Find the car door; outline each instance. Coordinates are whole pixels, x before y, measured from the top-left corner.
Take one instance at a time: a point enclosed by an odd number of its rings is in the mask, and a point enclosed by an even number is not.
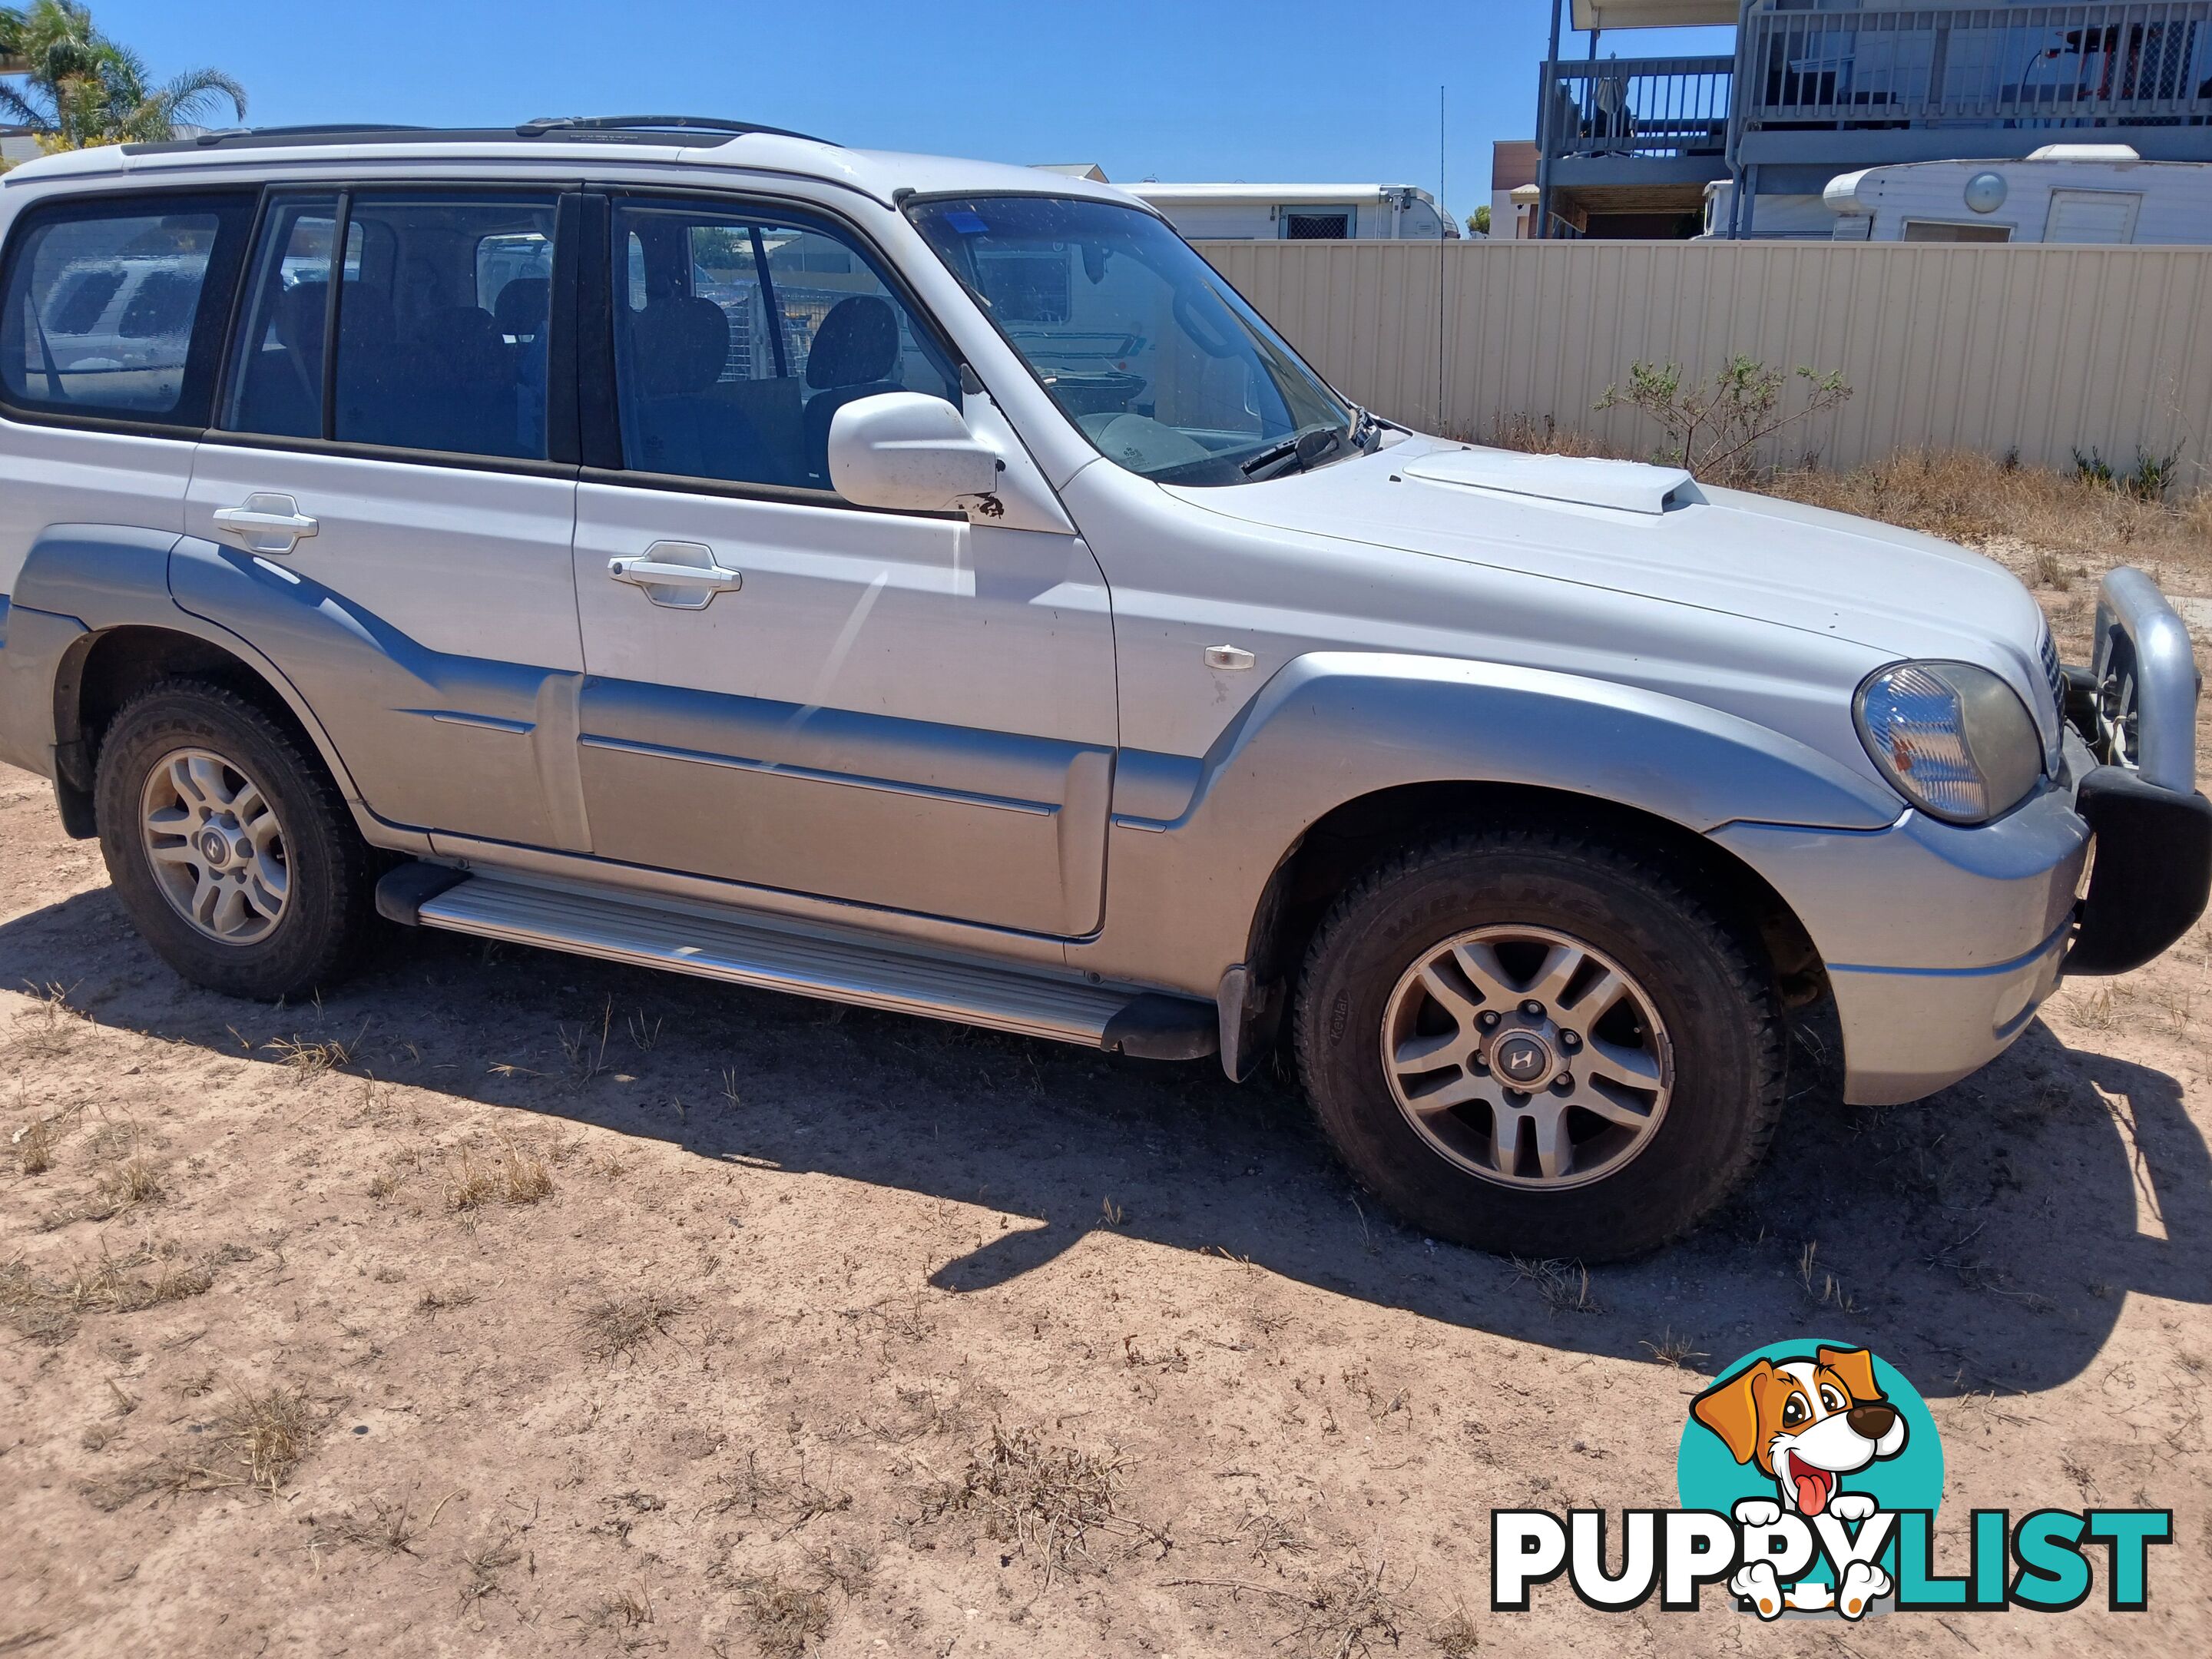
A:
[[[440,186],[273,193],[266,199],[217,420],[197,453],[185,510],[187,541],[172,563],[179,602],[233,629],[276,663],[320,717],[372,811],[398,824],[580,851],[585,842],[573,784],[574,706],[583,662],[569,560],[575,495],[572,404],[552,394],[566,381],[553,363],[561,198],[548,188]]]
[[[574,558],[585,660],[580,766],[593,850],[604,858],[1050,935],[1083,934],[1100,916],[1115,726],[1112,631],[1103,576],[1073,532],[972,525],[963,517],[860,510],[829,489],[825,447],[835,410],[859,397],[899,389],[960,400],[959,371],[935,334],[850,230],[803,212],[637,195],[607,201],[605,255],[586,262],[604,287],[604,343],[612,361],[608,407],[585,398],[586,468],[579,490]]]

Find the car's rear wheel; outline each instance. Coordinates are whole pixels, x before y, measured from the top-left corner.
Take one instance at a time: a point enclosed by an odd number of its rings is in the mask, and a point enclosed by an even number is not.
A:
[[[161,957],[189,981],[232,994],[264,999],[305,993],[343,976],[373,924],[374,859],[318,757],[260,708],[221,687],[180,681],[156,686],[126,705],[101,741],[94,794],[100,841],[113,886],[136,926]]]
[[[1297,1005],[1295,1043],[1304,1084],[1323,1128],[1358,1179],[1412,1222],[1441,1236],[1504,1254],[1598,1261],[1646,1251],[1695,1224],[1742,1181],[1762,1157],[1780,1107],[1784,1048],[1777,998],[1755,951],[1673,872],[1599,842],[1539,831],[1461,836],[1409,852],[1375,867],[1340,897],[1310,945]]]

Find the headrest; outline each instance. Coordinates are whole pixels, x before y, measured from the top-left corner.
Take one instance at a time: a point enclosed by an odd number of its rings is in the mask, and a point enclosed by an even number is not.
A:
[[[510,280],[496,295],[492,313],[502,335],[516,337],[535,337],[543,331],[550,313],[550,283],[548,277],[519,277]]]
[[[822,389],[866,384],[891,379],[899,355],[899,328],[896,313],[885,300],[873,295],[853,295],[841,301],[829,311],[816,331],[808,356],[805,379],[809,386]]]
[[[319,364],[322,357],[329,289],[327,280],[302,281],[280,292],[273,324],[278,343],[295,356]]]
[[[649,395],[689,394],[699,392],[715,383],[726,368],[731,331],[726,315],[714,301],[694,296],[672,295],[657,299],[630,319],[631,335],[641,388]]]
[[[477,306],[447,307],[428,313],[421,319],[414,343],[428,359],[425,366],[433,378],[447,384],[472,386],[488,379],[495,381],[511,377],[513,357],[501,329],[489,313]],[[342,331],[345,331],[352,295],[348,293],[341,309]]]

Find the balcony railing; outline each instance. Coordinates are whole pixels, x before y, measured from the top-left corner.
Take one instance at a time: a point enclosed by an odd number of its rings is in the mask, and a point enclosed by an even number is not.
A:
[[[1545,65],[1540,88],[1540,111],[1549,100],[1544,137],[1550,156],[1721,157],[1726,151],[1730,90],[1735,60],[1728,56],[1557,61]]]
[[[1756,10],[1750,14],[1739,44],[1741,116],[1747,125],[1767,128],[1899,128],[1943,124],[2040,127],[2194,125],[2212,123],[2212,0],[2120,0],[2115,3],[1870,7],[1857,10]]]

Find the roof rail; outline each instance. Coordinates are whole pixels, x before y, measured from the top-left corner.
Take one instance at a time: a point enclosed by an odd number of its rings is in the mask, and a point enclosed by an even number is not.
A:
[[[678,115],[626,115],[601,117],[569,116],[541,118],[519,125],[514,131],[521,137],[538,137],[556,131],[699,131],[721,134],[729,138],[745,136],[778,136],[823,143],[833,143],[804,133],[771,125],[708,117]]]
[[[370,134],[427,131],[429,128],[400,124],[361,123],[354,124],[321,124],[218,129],[194,135],[186,143],[203,149],[240,139],[281,141],[323,137],[337,137]]]
[[[654,143],[658,135],[686,132],[716,135],[696,142],[702,144],[726,143],[744,136],[780,136],[828,144],[831,142],[774,126],[701,117],[645,115],[604,117],[552,117],[491,129],[439,128],[398,124],[337,124],[222,129],[176,140],[130,143],[121,147],[126,155],[175,153],[211,149],[244,149],[342,143],[429,143],[441,141],[484,143],[525,138],[605,138],[607,142]]]

